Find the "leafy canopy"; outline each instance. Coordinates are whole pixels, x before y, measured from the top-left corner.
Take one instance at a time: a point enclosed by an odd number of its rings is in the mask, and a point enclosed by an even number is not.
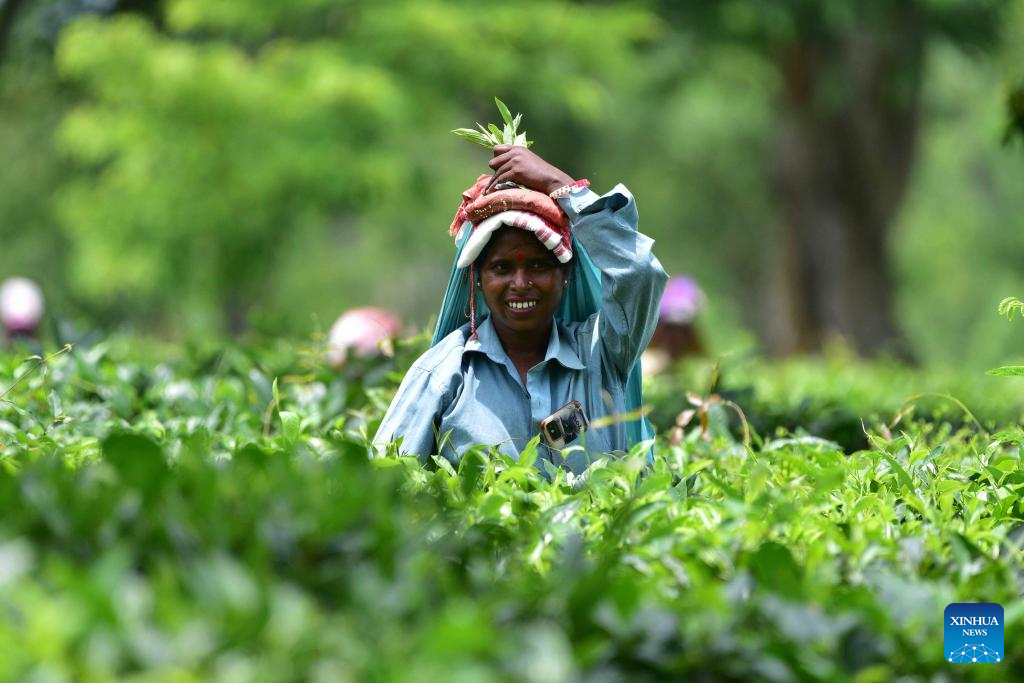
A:
[[[317,261],[336,223],[353,222],[366,233],[379,233],[388,207],[408,207],[410,195],[422,206],[449,209],[451,190],[475,174],[440,136],[483,93],[529,90],[550,105],[592,115],[605,95],[607,79],[630,72],[634,46],[656,31],[653,16],[637,7],[584,8],[570,2],[530,2],[483,12],[472,2],[272,2],[241,0],[214,3],[179,0],[168,3],[164,30],[136,16],[82,19],[64,32],[58,51],[59,71],[82,89],[86,99],[64,120],[59,139],[80,170],[58,195],[60,219],[72,242],[72,276],[84,295],[141,312],[166,306],[180,314],[191,309],[203,330],[222,326],[217,304],[246,310],[271,296],[276,268],[286,259]],[[426,241],[420,229],[397,240],[410,250]],[[428,219],[445,223],[437,209]],[[336,251],[336,262],[352,255]]]

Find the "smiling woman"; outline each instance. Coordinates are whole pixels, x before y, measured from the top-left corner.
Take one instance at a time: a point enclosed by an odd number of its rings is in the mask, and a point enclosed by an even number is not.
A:
[[[464,449],[479,444],[495,446],[514,458],[532,437],[555,430],[560,436],[539,450],[540,457],[580,474],[596,454],[626,449],[646,437],[645,423],[634,414],[641,406],[638,359],[653,332],[667,276],[651,250],[654,241],[637,231],[637,211],[632,195],[621,185],[600,197],[523,146],[497,145],[490,165],[495,174],[482,176],[465,194],[452,228],[459,249],[432,347],[410,367],[374,439],[382,447],[395,441],[399,452],[418,455],[423,460],[436,453],[457,465]],[[560,426],[582,425],[587,431],[566,433]]]
[[[524,384],[528,381],[528,369],[543,361],[555,315],[568,281],[569,267],[559,263],[551,252],[529,232],[506,225],[495,233],[484,253],[477,259],[479,274],[478,282],[490,313],[491,321],[506,353],[515,365]]]

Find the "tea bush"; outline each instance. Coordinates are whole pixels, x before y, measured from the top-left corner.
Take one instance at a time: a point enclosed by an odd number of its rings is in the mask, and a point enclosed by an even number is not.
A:
[[[399,345],[398,356],[332,373],[317,363],[318,352],[286,344],[165,349],[122,336],[39,360],[8,352],[0,360],[0,415],[0,681],[357,681],[1006,680],[1024,665],[1021,534],[1024,433],[1005,415],[966,419],[941,411],[864,416],[863,448],[850,449],[805,429],[757,429],[746,447],[714,405],[708,431],[693,423],[674,446],[659,438],[654,466],[646,465],[642,450],[602,458],[582,477],[535,467],[535,443],[515,461],[483,448],[467,451],[457,471],[440,458],[423,467],[414,458],[369,458],[371,436],[403,371],[425,340]],[[996,666],[948,665],[942,654],[942,609],[953,602],[1000,602],[1006,609],[1006,659]],[[798,379],[808,367],[767,366],[739,405],[800,406]],[[820,403],[822,416],[835,405],[855,414],[865,409],[838,370],[820,367],[820,386],[848,386]],[[686,401],[663,384],[653,409],[671,419]],[[901,409],[905,397],[887,384],[884,411]]]

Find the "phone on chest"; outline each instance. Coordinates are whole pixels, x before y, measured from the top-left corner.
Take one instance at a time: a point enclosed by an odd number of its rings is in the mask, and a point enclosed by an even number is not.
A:
[[[544,419],[540,423],[540,429],[542,438],[547,445],[554,449],[564,448],[566,444],[572,442],[589,427],[589,422],[583,410],[580,401],[572,400]]]

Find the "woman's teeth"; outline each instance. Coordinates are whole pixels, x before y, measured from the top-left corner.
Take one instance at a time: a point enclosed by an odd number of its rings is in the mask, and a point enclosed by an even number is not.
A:
[[[512,302],[508,302],[508,306],[514,310],[525,310],[532,309],[538,303],[535,301],[525,301],[523,302],[516,301]]]

